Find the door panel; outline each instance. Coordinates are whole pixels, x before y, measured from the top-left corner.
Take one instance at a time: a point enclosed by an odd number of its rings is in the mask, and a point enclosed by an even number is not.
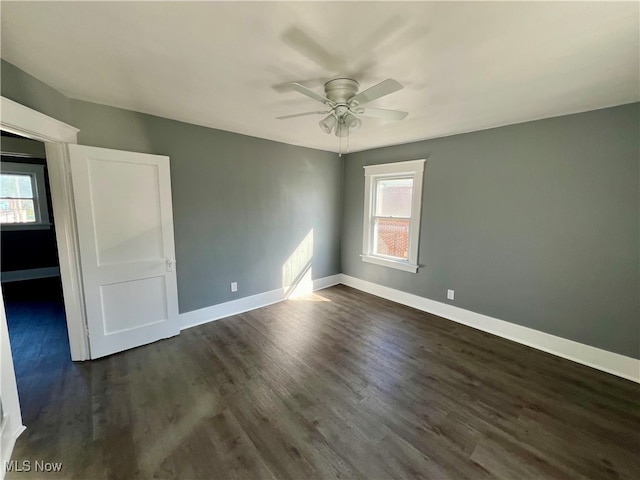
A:
[[[166,291],[164,277],[148,278],[104,285],[100,287],[102,311],[104,322],[104,333],[108,335],[167,321],[168,319],[166,304]]]
[[[108,162],[103,160],[89,159],[88,164],[89,181],[92,187],[91,191],[97,243],[98,265],[120,264],[149,259],[164,259],[164,253],[158,171],[158,165],[145,165]],[[131,193],[128,195],[114,195],[113,185],[118,185],[120,191]],[[126,243],[121,242],[126,238]]]
[[[120,151],[75,145],[69,145],[72,180],[75,200],[82,273],[86,307],[91,358],[96,358],[179,334],[176,276],[169,166],[169,157]]]

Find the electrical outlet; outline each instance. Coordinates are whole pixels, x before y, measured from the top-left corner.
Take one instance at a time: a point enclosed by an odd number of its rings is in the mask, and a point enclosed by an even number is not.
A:
[[[447,292],[447,299],[452,300],[454,300],[454,290],[450,289],[448,289]]]
[[[231,292],[237,292],[238,288],[237,282],[231,282],[230,287],[231,285]]]

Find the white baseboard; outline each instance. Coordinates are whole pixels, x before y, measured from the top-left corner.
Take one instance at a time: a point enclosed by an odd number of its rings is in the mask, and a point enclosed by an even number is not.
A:
[[[4,479],[7,472],[7,465],[9,464],[17,438],[26,430],[26,427],[21,425],[16,431],[9,433],[8,430],[10,426],[9,415],[6,415],[2,422],[2,426],[0,430],[0,443],[2,444],[2,448],[0,451],[0,480]]]
[[[0,275],[1,280],[3,283],[27,280],[46,278],[60,276],[60,271],[59,267],[46,267],[42,268],[38,268],[19,270],[2,272]]]
[[[342,274],[337,274],[332,276],[324,277],[319,279],[313,280],[313,291],[319,290],[340,284],[342,279]]]
[[[491,317],[363,280],[343,274],[312,280],[312,288],[309,282],[301,282],[300,287],[308,288],[314,291],[342,283],[353,288],[457,322],[575,362],[627,379],[640,383],[640,360],[618,354]],[[180,314],[181,330],[284,301],[292,295],[308,293],[308,289],[298,293],[295,288],[282,288],[254,295],[193,311]]]
[[[182,330],[223,318],[242,313],[283,301],[293,295],[298,294],[308,293],[308,291],[297,291],[301,289],[288,287],[266,292],[246,297],[205,308],[180,314],[179,317]],[[313,280],[309,283],[305,283],[299,286],[313,291],[329,287],[341,283],[341,274],[334,275]]]
[[[494,318],[467,310],[394,289],[346,275],[341,273],[341,283],[359,290],[451,320],[543,351],[614,375],[640,383],[640,360],[611,352]]]

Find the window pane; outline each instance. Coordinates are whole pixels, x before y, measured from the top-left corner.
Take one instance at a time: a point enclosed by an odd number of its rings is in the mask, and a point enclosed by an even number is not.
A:
[[[16,175],[12,175],[2,174],[0,177],[0,197],[18,197],[18,184]]]
[[[0,197],[21,198],[33,198],[31,175],[2,174],[0,177]]]
[[[33,200],[23,200],[7,199],[5,198],[0,201],[0,223],[32,223],[36,222],[36,219]]]
[[[409,236],[409,219],[387,219],[379,218],[375,220],[374,231],[374,254],[386,255],[399,258],[404,260],[408,260]]]
[[[375,215],[382,216],[390,216],[411,217],[411,212],[412,192],[413,182],[413,178],[396,178],[392,179],[379,179],[376,183],[376,208]]]
[[[34,196],[32,190],[32,185],[31,176],[27,175],[17,175],[18,179],[19,195],[22,198],[33,198]]]

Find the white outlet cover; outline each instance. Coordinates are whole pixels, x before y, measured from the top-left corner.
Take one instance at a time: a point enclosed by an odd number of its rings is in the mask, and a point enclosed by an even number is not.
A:
[[[447,292],[447,299],[452,300],[454,300],[454,290],[448,289]]]
[[[231,292],[237,292],[237,282],[232,282],[231,285]]]

